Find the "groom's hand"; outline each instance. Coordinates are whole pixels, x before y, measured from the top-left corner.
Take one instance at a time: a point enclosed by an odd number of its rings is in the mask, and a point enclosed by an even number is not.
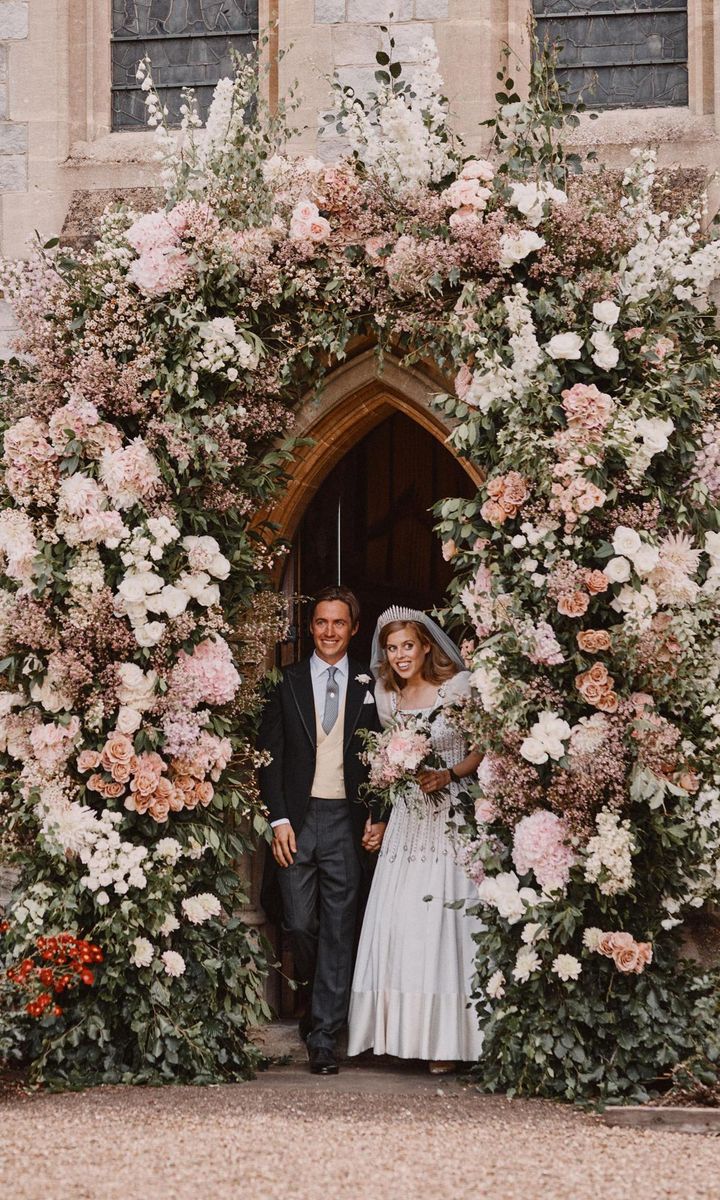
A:
[[[285,823],[275,827],[273,832],[272,851],[274,858],[280,867],[290,867],[293,863],[293,857],[297,851],[296,839],[291,823]]]
[[[378,822],[373,824],[369,817],[364,828],[362,843],[362,847],[367,851],[371,853],[377,853],[382,843],[386,827],[386,822]]]

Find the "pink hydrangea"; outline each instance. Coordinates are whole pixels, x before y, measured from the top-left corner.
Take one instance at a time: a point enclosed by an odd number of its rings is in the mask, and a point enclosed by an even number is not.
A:
[[[166,212],[160,210],[144,214],[131,225],[126,234],[126,239],[131,246],[141,256],[151,251],[172,247],[177,244],[178,235]]]
[[[565,662],[565,657],[551,625],[544,621],[540,621],[528,631],[532,639],[533,645],[527,656],[532,662],[538,665],[557,665]]]
[[[161,296],[182,286],[186,280],[190,270],[190,260],[180,247],[163,248],[159,246],[148,250],[133,262],[128,269],[128,279],[142,292],[148,296]]]
[[[51,724],[39,724],[30,732],[30,741],[34,755],[41,768],[49,773],[54,772],[64,765],[73,748],[74,741],[79,731],[79,719],[74,715],[67,725]]]
[[[96,406],[91,402],[73,395],[68,402],[52,414],[49,421],[49,431],[52,444],[57,452],[63,451],[71,435],[83,441],[87,437],[89,430],[99,423],[99,415]]]
[[[191,709],[202,703],[217,705],[229,703],[234,697],[241,683],[241,678],[234,664],[230,647],[221,637],[207,639],[197,645],[191,655],[181,650],[176,664],[171,673],[169,699],[174,708],[180,708],[184,704]]]
[[[130,507],[149,494],[159,481],[160,475],[157,462],[141,438],[136,438],[122,449],[105,451],[102,456],[100,472],[102,481],[116,506],[121,510]]]
[[[598,434],[605,428],[615,409],[615,405],[610,396],[599,391],[596,386],[577,383],[571,388],[562,391],[563,405],[570,426],[589,434]]]
[[[564,821],[554,813],[540,809],[519,821],[514,831],[512,855],[514,865],[521,876],[533,870],[539,886],[547,892],[565,888],[570,878],[570,871],[577,861],[577,857],[567,842],[569,831]]]

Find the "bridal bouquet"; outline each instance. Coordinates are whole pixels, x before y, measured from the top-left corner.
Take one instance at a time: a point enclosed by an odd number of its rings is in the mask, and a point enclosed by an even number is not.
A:
[[[437,753],[433,750],[429,723],[421,718],[413,718],[402,723],[392,725],[382,732],[365,731],[365,749],[361,758],[371,768],[366,790],[381,800],[385,807],[389,808],[400,802],[418,798],[419,788],[417,777],[421,771],[442,766]],[[432,800],[437,801],[443,793],[433,793]]]

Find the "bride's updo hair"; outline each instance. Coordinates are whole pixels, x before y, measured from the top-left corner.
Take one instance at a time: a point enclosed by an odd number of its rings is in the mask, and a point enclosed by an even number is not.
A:
[[[381,647],[385,651],[390,635],[408,627],[417,635],[421,645],[430,647],[430,653],[426,656],[422,671],[423,678],[434,684],[440,684],[457,674],[459,669],[435,641],[427,628],[416,620],[395,620],[385,625],[380,632],[379,639]],[[395,673],[385,655],[379,667],[379,677],[387,690],[401,691],[404,684]]]

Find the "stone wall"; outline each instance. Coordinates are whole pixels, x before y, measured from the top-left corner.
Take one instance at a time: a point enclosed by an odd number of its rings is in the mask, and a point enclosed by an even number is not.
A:
[[[27,191],[27,166],[28,134],[27,123],[15,120],[10,99],[9,76],[9,66],[10,50],[14,42],[26,39],[28,35],[28,0],[0,0],[0,193],[16,192],[23,193]]]

